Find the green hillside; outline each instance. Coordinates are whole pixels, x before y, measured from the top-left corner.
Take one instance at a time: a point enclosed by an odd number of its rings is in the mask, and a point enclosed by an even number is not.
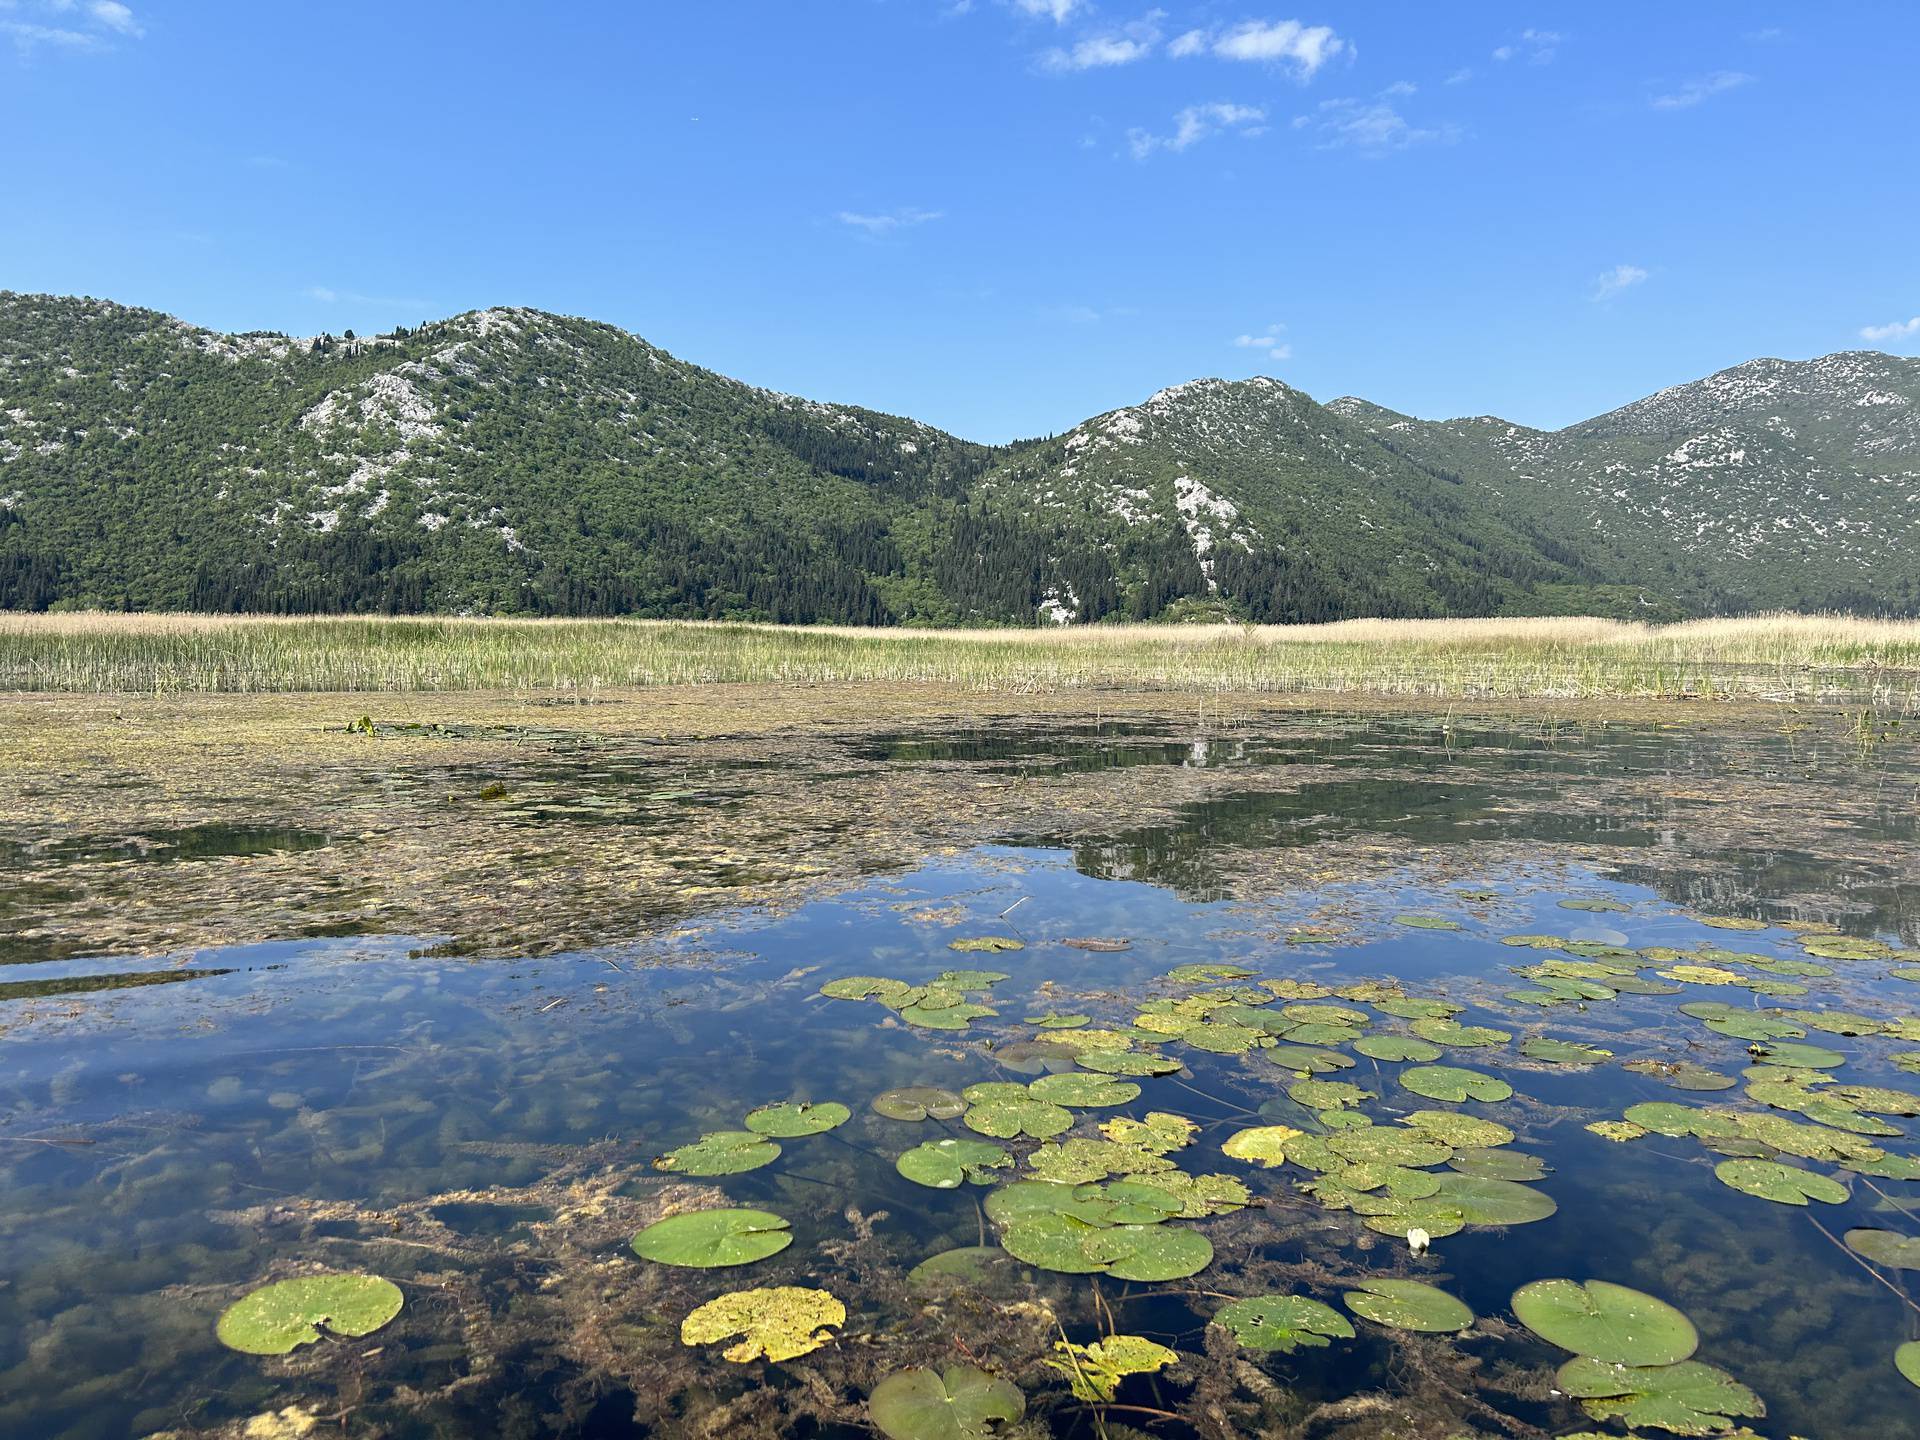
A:
[[[1920,481],[1920,365],[1870,354],[1748,365],[1552,435],[1486,420],[1423,423],[1352,400],[1325,406],[1274,380],[1193,381],[1044,441],[984,447],[905,419],[763,391],[688,364],[615,327],[520,309],[490,309],[382,337],[225,336],[105,301],[0,293],[0,607],[638,615],[862,623],[1003,623],[1225,615],[1261,620],[1572,611],[1668,615],[1764,603],[1914,609],[1916,547],[1904,543]]]

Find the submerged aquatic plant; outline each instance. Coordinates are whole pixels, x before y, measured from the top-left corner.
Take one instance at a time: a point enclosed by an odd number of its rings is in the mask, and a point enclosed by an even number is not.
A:
[[[1096,1403],[1113,1401],[1121,1381],[1129,1375],[1151,1373],[1175,1364],[1179,1358],[1178,1352],[1140,1336],[1117,1334],[1083,1347],[1064,1340],[1055,1347],[1061,1358],[1045,1362],[1069,1378],[1072,1393],[1079,1399]]]
[[[1260,1352],[1290,1354],[1302,1348],[1327,1348],[1333,1339],[1351,1339],[1356,1334],[1351,1323],[1325,1303],[1303,1295],[1251,1297],[1233,1301],[1214,1314],[1211,1322],[1229,1331],[1242,1348]]]

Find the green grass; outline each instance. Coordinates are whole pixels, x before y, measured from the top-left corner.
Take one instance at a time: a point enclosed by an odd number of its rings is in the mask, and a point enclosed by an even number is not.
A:
[[[1766,616],[1655,627],[1592,619],[1365,621],[1303,627],[1086,627],[1055,630],[927,631],[603,620],[390,619],[0,614],[0,690],[81,693],[438,692],[488,690],[574,692],[647,686],[725,683],[931,682],[979,690],[1029,692],[1099,688],[1207,692],[1312,692],[1448,698],[1708,698],[1867,705],[1899,712],[1920,708],[1920,622],[1871,621],[1842,616]]]

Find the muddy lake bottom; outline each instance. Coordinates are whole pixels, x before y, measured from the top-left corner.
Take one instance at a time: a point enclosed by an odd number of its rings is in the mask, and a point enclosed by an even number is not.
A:
[[[0,1435],[35,1440],[160,1436],[854,1437],[873,1434],[867,1396],[909,1367],[978,1366],[1020,1387],[1025,1415],[994,1435],[1396,1440],[1721,1432],[1813,1440],[1920,1437],[1920,1397],[1892,1357],[1920,1328],[1907,1250],[1862,1256],[1851,1232],[1920,1235],[1908,1091],[1920,1041],[1920,750],[1816,715],[1681,724],[1247,707],[1225,713],[1165,701],[942,713],[733,702],[723,724],[690,699],[589,708],[266,697],[201,711],[35,702],[10,709],[0,875]],[[1555,1379],[1572,1354],[1520,1323],[1513,1292],[1555,1277],[1628,1285],[1683,1311],[1699,1334],[1695,1356],[1753,1394],[1680,1430],[1584,1410]],[[1167,1173],[1223,1177],[1218,1202],[1158,1222],[1207,1242],[1199,1268],[1151,1281],[1048,1267],[994,1197],[1024,1182],[1107,1183]],[[223,1311],[263,1284],[322,1272],[384,1275],[405,1295],[399,1316],[362,1338],[332,1332],[281,1357],[237,1353],[214,1335]],[[681,1328],[708,1301],[758,1286],[827,1291],[845,1313],[793,1359],[736,1361]],[[791,1244],[751,1263],[704,1269],[642,1259],[630,1242],[661,1218],[728,1206],[769,1211],[791,1224]],[[1332,1148],[1439,1112],[1503,1126],[1370,1188]],[[1353,1330],[1288,1351],[1247,1348],[1216,1316],[1235,1299],[1298,1295],[1326,1302]],[[719,1174],[687,1149],[785,1101],[849,1117]],[[1378,1278],[1423,1280],[1465,1303],[1471,1323],[1439,1332],[1374,1323],[1342,1298]],[[1050,1361],[1117,1332],[1166,1345],[1177,1358],[1090,1401]],[[998,1148],[972,1183],[916,1184],[895,1162],[943,1139]],[[873,1108],[888,1091],[1033,1085],[979,1094],[963,1114],[907,1122]],[[1728,1161],[1759,1161],[1832,1183],[1796,1205],[1730,1183]],[[1127,1148],[1150,1115],[1182,1143]],[[1040,1134],[1002,1134],[1008,1106],[1041,1116]],[[1281,1159],[1235,1138],[1281,1126]],[[1635,1112],[1634,1139],[1594,1132]]]

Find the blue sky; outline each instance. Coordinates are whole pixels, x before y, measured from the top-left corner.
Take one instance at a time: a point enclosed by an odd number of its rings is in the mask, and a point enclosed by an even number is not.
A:
[[[372,330],[492,304],[528,304],[617,323],[689,359],[761,385],[908,414],[982,440],[1051,432],[1192,376],[1271,373],[1324,399],[1350,392],[1423,416],[1495,412],[1537,426],[1562,424],[1759,354],[1799,357],[1863,346],[1920,351],[1920,168],[1909,70],[1920,45],[1920,4],[1240,4],[1039,0],[707,0],[697,3],[230,3],[219,0],[0,0],[0,288],[103,295],[223,329]]]

